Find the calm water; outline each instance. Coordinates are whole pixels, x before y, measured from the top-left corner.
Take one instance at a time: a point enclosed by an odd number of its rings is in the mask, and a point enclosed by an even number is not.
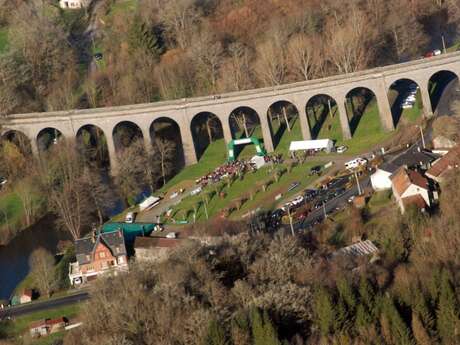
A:
[[[47,216],[28,229],[22,232],[17,236],[6,246],[0,246],[0,299],[8,299],[16,286],[20,282],[25,278],[29,271],[29,266],[28,262],[30,254],[37,248],[42,247],[54,254],[57,253],[57,246],[59,241],[69,239],[69,237],[66,232],[57,230],[52,216]]]

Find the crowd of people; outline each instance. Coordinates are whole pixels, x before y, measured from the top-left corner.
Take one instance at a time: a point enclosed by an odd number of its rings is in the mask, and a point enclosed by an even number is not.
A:
[[[254,163],[244,160],[234,160],[236,161],[226,163],[218,167],[213,171],[203,176],[196,180],[196,183],[204,187],[209,184],[216,183],[220,182],[222,179],[233,176],[239,176],[249,171],[254,171],[257,169]]]

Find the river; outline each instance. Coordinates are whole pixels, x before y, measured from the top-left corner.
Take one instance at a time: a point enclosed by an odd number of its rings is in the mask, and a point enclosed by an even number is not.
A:
[[[15,288],[27,275],[29,271],[29,266],[28,262],[30,254],[37,248],[42,247],[54,254],[58,253],[57,247],[60,240],[68,240],[69,236],[65,231],[61,231],[57,229],[54,223],[54,218],[51,216],[46,216],[32,226],[20,233],[5,246],[0,246],[0,299],[8,299]]]

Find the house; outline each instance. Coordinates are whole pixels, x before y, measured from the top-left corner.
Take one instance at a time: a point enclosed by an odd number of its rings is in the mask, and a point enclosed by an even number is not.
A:
[[[428,179],[424,177],[419,173],[406,167],[401,167],[391,176],[393,196],[394,196],[403,214],[409,205],[414,205],[423,210],[431,206],[431,200],[432,198]]]
[[[59,6],[63,9],[78,9],[88,7],[91,1],[92,0],[60,0],[59,2]]]
[[[375,246],[373,242],[369,240],[364,240],[366,241],[360,241],[356,243],[346,247],[342,248],[337,251],[333,253],[333,256],[341,255],[345,255],[349,256],[356,257],[367,255],[372,255],[377,253],[379,249]]]
[[[127,254],[123,232],[121,229],[115,231],[95,234],[87,238],[80,239],[75,242],[76,257],[78,261],[70,263],[69,272],[69,278],[72,285],[76,285],[83,284],[89,281],[96,279],[98,275],[110,273],[115,275],[119,272],[127,272],[129,268]]]
[[[429,151],[415,147],[411,149],[391,160],[380,165],[371,176],[371,183],[374,190],[379,191],[388,190],[392,188],[391,175],[393,175],[400,167],[405,166],[409,168],[418,168],[426,170],[430,168],[432,162],[436,160],[439,156]]]
[[[134,244],[134,248],[136,260],[141,262],[152,261],[162,261],[166,259],[169,255],[171,251],[184,241],[178,238],[151,237],[136,237]]]
[[[30,289],[24,289],[20,295],[18,296],[19,298],[19,303],[21,304],[28,303],[32,301],[33,293],[34,292]]]
[[[426,176],[430,178],[439,183],[442,182],[443,178],[448,171],[452,169],[460,167],[460,146],[456,146],[445,154],[445,155],[440,158],[433,163],[431,168],[426,172]]]
[[[46,319],[33,322],[29,325],[29,329],[31,337],[40,337],[55,333],[63,330],[68,323],[68,320],[64,317],[53,319]]]

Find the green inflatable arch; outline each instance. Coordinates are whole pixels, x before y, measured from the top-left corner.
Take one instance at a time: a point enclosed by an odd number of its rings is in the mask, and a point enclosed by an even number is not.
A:
[[[255,145],[256,150],[256,154],[259,156],[265,156],[266,152],[259,140],[255,137],[248,137],[250,138],[245,138],[233,140],[228,143],[228,156],[229,156],[228,160],[231,162],[235,160],[236,159],[235,154],[235,149],[234,151],[235,146],[248,144],[253,143],[251,144]]]

